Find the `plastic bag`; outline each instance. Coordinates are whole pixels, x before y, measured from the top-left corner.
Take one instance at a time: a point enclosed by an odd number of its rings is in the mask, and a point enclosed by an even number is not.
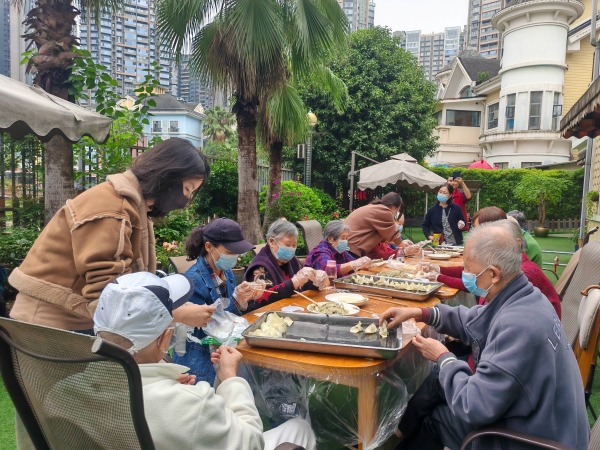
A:
[[[225,310],[230,304],[230,299],[221,297],[213,305],[216,309],[212,316],[212,321],[202,328],[206,335],[215,339],[221,344],[231,346],[231,343],[242,338],[242,332],[249,326],[249,322],[244,318],[236,315]]]

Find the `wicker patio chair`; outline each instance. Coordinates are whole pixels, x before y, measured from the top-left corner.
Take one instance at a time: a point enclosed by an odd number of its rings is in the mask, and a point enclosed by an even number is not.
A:
[[[264,244],[256,244],[254,249],[252,250],[256,256],[267,244],[262,243]]]
[[[591,450],[600,450],[600,421],[596,421],[594,425],[591,430],[589,446],[588,449]]]
[[[179,256],[175,257],[170,257],[169,260],[170,266],[172,266],[174,270],[174,273],[179,274],[185,274],[186,271],[196,263],[197,260],[187,261],[187,256]]]
[[[144,410],[140,372],[136,362],[126,350],[105,341],[81,334],[0,318],[0,369],[4,383],[32,442],[37,450],[73,448],[97,449],[114,448],[151,450],[155,448],[144,414]]]
[[[318,221],[314,220],[310,220],[306,221],[299,221],[295,224],[301,229],[308,252],[309,252],[320,243],[323,239],[323,231],[321,225]]]

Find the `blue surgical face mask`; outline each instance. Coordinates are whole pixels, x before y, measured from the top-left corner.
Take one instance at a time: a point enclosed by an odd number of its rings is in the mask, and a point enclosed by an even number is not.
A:
[[[335,247],[338,253],[343,253],[348,250],[348,240],[344,240],[341,239],[338,241],[338,245]]]
[[[403,230],[403,225],[398,225],[398,230],[401,234]]]
[[[463,271],[462,276],[462,280],[465,287],[469,292],[476,296],[484,298],[488,295],[489,291],[493,284],[488,289],[478,288],[476,279],[487,270],[491,266],[487,266],[484,270],[477,274],[470,273]]]
[[[449,197],[442,194],[437,194],[437,198],[440,203],[443,203],[448,201],[449,199]]]
[[[223,254],[219,252],[215,249],[219,254],[219,258],[220,259],[216,260],[213,255],[213,260],[217,269],[223,271],[232,269],[236,266],[239,255],[233,255]]]
[[[282,245],[278,243],[279,247],[279,248],[275,255],[276,258],[281,261],[286,262],[290,261],[295,255],[296,249],[295,247],[287,247]]]

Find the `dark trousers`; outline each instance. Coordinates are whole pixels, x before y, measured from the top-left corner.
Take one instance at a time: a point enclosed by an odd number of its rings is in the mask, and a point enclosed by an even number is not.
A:
[[[439,367],[435,367],[409,401],[405,412],[399,425],[399,429],[404,437],[396,450],[443,450],[445,445],[453,450],[459,450],[464,439],[472,430],[471,426],[467,423],[454,416],[447,405],[443,389],[439,381]]]

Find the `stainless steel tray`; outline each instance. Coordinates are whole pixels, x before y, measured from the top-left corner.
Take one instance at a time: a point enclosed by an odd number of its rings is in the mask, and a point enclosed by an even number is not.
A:
[[[417,301],[423,301],[427,299],[442,287],[444,283],[424,281],[416,281],[412,279],[385,277],[374,275],[364,275],[372,278],[376,281],[380,279],[385,279],[391,281],[418,283],[426,285],[429,288],[427,292],[415,292],[380,286],[368,286],[355,283],[349,279],[355,275],[353,275],[334,280],[336,289],[349,289],[356,290],[367,293],[379,294],[401,299]]]
[[[317,314],[297,313],[287,313],[276,311],[280,317],[290,317],[294,322],[287,330],[282,338],[255,336],[249,336],[248,332],[253,331],[261,326],[271,312],[266,313],[243,332],[243,336],[249,345],[260,347],[353,356],[370,358],[393,359],[402,347],[402,335],[398,335],[396,331],[391,332],[387,338],[381,338],[378,332],[374,334],[367,334],[363,332],[356,334],[350,332],[350,328],[360,321],[365,329],[371,323],[378,325],[378,319],[372,318]]]

